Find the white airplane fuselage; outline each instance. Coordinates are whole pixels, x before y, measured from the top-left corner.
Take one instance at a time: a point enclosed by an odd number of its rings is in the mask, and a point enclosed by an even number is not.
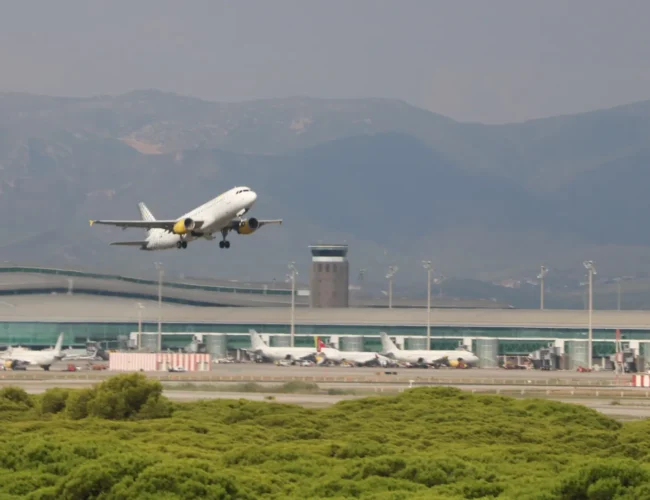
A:
[[[240,217],[250,210],[257,198],[256,192],[244,187],[236,187],[224,193],[183,215],[179,220],[190,218],[194,220],[202,220],[203,224],[201,228],[183,235],[174,234],[162,229],[150,229],[143,250],[163,250],[177,247],[179,242],[183,241],[188,242],[199,238],[214,239],[213,233],[220,233],[235,217]]]
[[[267,358],[273,361],[294,360],[298,360],[315,354],[316,350],[311,348],[289,347],[267,347],[269,346],[259,349],[263,357]]]
[[[463,349],[449,350],[403,350],[398,348],[385,332],[381,332],[380,335],[382,343],[382,354],[401,362],[405,362],[413,364],[422,364],[433,365],[439,363],[445,358],[449,361],[453,361],[461,359],[464,363],[471,365],[478,363],[479,359],[474,353]]]
[[[273,347],[269,346],[264,342],[259,334],[253,330],[250,330],[251,346],[251,350],[257,354],[273,361],[294,360],[300,360],[316,354],[316,348],[290,347]]]
[[[342,351],[330,347],[320,348],[320,352],[324,355],[326,359],[335,363],[340,363],[346,361],[361,365],[369,364],[375,362],[381,366],[386,366],[391,362],[388,358],[378,353],[361,351]]]
[[[60,334],[54,349],[34,350],[20,348],[10,348],[0,355],[0,359],[10,361],[15,361],[24,364],[36,366],[40,366],[47,370],[51,364],[63,358],[62,349],[63,334]]]

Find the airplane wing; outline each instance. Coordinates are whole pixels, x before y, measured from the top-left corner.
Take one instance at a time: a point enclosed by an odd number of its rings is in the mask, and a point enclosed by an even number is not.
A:
[[[270,224],[282,224],[283,220],[281,219],[276,219],[262,220],[254,218],[242,219],[237,218],[230,221],[224,229],[228,231],[234,231],[240,234],[251,234],[263,226]]]
[[[123,241],[111,242],[110,245],[135,246],[142,246],[147,244],[147,240],[144,240],[140,241]]]
[[[425,363],[429,365],[439,365],[443,364],[444,365],[448,365],[449,361],[448,356],[443,356],[436,359],[434,359],[427,361],[425,359]]]
[[[163,229],[169,232],[173,232],[174,227],[179,223],[188,222],[181,219],[179,220],[151,220],[153,221],[145,220],[90,220],[89,222],[91,227],[95,224],[110,225],[120,227],[123,229],[130,228],[155,229]],[[204,221],[195,221],[189,220],[189,223],[194,223],[192,229],[200,229],[202,226]]]
[[[259,224],[259,227],[261,227],[268,224],[282,224],[283,220],[281,219],[274,219],[272,220],[258,220]]]

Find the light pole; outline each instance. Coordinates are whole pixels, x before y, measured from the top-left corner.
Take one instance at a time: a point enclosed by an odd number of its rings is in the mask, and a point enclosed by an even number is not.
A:
[[[621,309],[621,279],[620,277],[615,279],[617,283],[617,310],[620,311]]]
[[[366,273],[366,269],[360,269],[358,277],[358,297],[359,299],[363,297],[364,293],[363,288],[364,281]]]
[[[392,281],[394,276],[398,269],[397,265],[396,267],[391,265],[388,269],[388,273],[385,278],[389,280],[389,309],[393,308],[392,307]]]
[[[292,287],[291,292],[291,314],[290,337],[290,346],[294,348],[295,322],[295,277],[299,274],[295,267],[295,262],[290,262],[288,266],[290,272],[288,276],[291,280]]]
[[[540,309],[543,310],[544,308],[544,279],[547,273],[548,273],[548,269],[544,266],[542,264],[541,268],[539,276],[538,274],[538,279],[540,279]]]
[[[439,298],[443,298],[443,283],[446,279],[445,275],[441,275],[433,280],[434,284],[438,284],[439,286]]]
[[[583,263],[584,267],[588,270],[589,282],[588,284],[589,288],[589,324],[588,357],[588,368],[591,369],[592,367],[592,347],[593,339],[592,322],[593,300],[593,275],[597,274],[594,265],[593,261],[584,261]]]
[[[162,345],[161,322],[162,310],[161,306],[162,300],[162,283],[164,271],[163,266],[161,262],[156,262],[155,265],[159,275],[158,290],[158,327],[157,344],[157,348],[158,352],[162,352]]]
[[[422,261],[423,266],[427,271],[427,350],[430,350],[431,346],[430,337],[430,323],[431,317],[430,312],[431,290],[431,280],[432,266],[431,261]]]
[[[141,349],[142,329],[142,309],[144,309],[144,307],[142,303],[138,302],[137,304],[138,308],[138,334],[137,347],[139,351]]]

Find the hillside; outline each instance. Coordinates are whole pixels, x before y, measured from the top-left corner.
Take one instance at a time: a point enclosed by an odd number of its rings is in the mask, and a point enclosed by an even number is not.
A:
[[[140,90],[117,96],[101,96],[86,99],[60,98],[14,93],[0,93],[0,126],[16,136],[46,136],[59,129],[81,137],[117,138],[146,152],[173,152],[191,149],[217,148],[242,153],[275,154],[357,135],[397,132],[415,137],[469,171],[490,173],[511,178],[534,190],[552,190],[573,180],[577,174],[590,171],[611,161],[628,159],[645,150],[650,124],[650,101],[574,115],[554,117],[507,125],[487,125],[457,122],[444,116],[414,107],[402,101],[387,99],[324,99],[298,97],[230,103],[216,103],[154,90]]]
[[[170,272],[205,273],[226,278],[283,280],[287,261],[295,259],[304,270],[308,262],[307,246],[316,241],[348,241],[354,276],[362,267],[368,271],[368,282],[381,287],[386,266],[398,263],[403,286],[421,279],[420,259],[431,258],[445,275],[480,279],[533,278],[541,261],[566,275],[565,285],[582,279],[581,261],[595,258],[603,275],[633,275],[647,265],[650,234],[643,229],[650,202],[644,191],[648,178],[650,103],[644,102],[611,109],[507,125],[464,124],[398,101],[383,99],[314,99],[302,97],[223,104],[154,91],[136,91],[124,95],[80,99],[0,93],[0,210],[13,216],[5,218],[0,260],[127,271],[151,269],[155,260],[163,260]],[[281,228],[265,228],[253,236],[233,236],[233,250],[221,252],[216,244],[203,242],[185,251],[153,254],[106,246],[111,240],[138,237],[140,232],[87,227],[88,218],[137,218],[136,202],[145,201],[157,217],[172,217],[236,184],[248,184],[260,194],[252,215],[285,219]],[[259,260],[259,248],[266,252],[263,266]]]

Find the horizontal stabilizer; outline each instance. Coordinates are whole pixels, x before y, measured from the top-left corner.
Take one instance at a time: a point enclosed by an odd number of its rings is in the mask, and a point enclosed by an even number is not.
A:
[[[125,246],[145,246],[147,243],[146,239],[141,241],[125,241],[111,242],[110,245],[115,245],[120,246],[118,245]]]
[[[283,220],[281,219],[277,219],[273,220],[259,220],[259,226],[261,227],[268,224],[282,224]]]

